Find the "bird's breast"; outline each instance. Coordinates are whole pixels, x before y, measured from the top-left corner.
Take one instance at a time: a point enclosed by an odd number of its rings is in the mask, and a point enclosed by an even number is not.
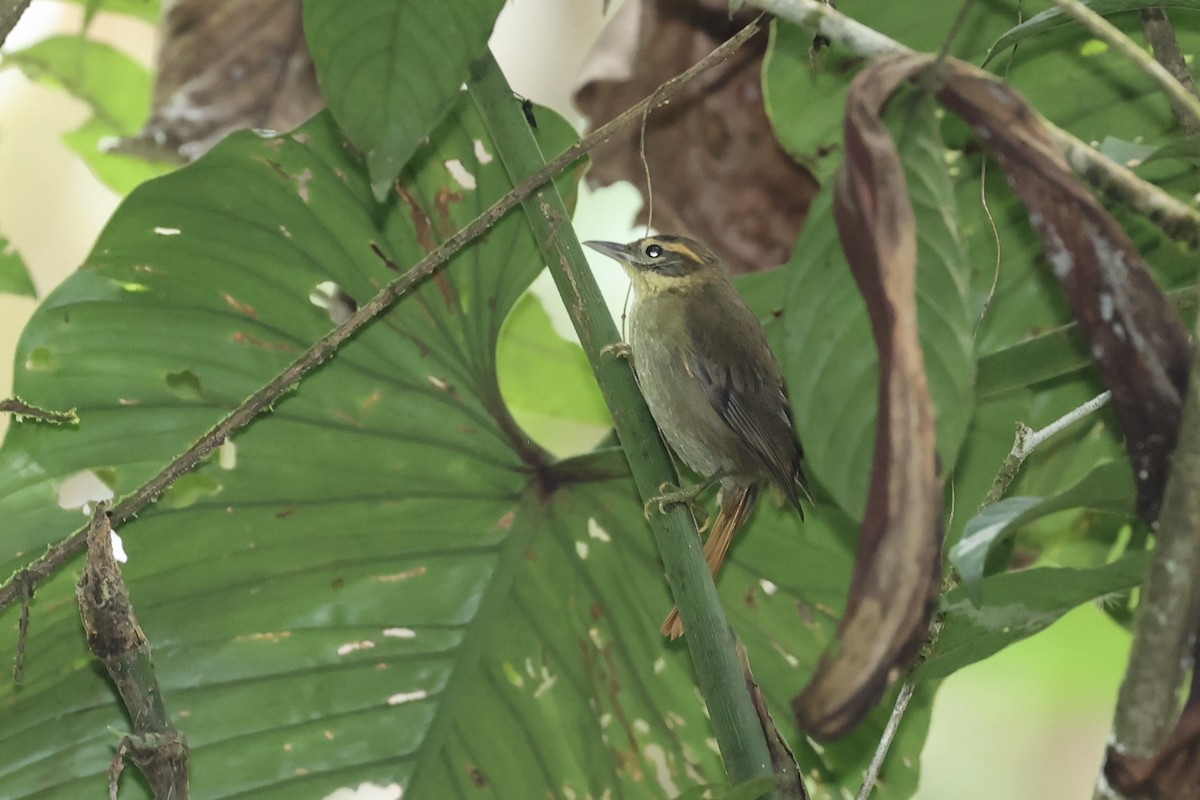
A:
[[[667,294],[641,299],[635,304],[630,316],[630,344],[635,371],[641,391],[656,422],[668,444],[691,469],[704,478],[719,472],[734,473],[758,472],[758,465],[741,441],[713,408],[706,393],[687,367],[689,346],[680,300]]]

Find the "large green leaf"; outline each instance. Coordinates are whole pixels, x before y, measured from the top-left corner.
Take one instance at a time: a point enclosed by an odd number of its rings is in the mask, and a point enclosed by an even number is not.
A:
[[[878,389],[877,355],[862,300],[840,248],[830,211],[830,196],[827,190],[817,197],[788,267],[793,275],[784,322],[786,335],[783,359],[796,418],[811,471],[846,512],[856,517],[862,514],[871,472]],[[971,337],[973,317],[967,302],[967,264],[955,230],[956,207],[931,109],[904,103],[898,114],[903,122],[899,145],[905,162],[918,231],[917,304],[921,338],[932,396],[937,410],[938,449],[944,470],[952,470],[973,412],[974,355]],[[802,109],[792,109],[799,121]]]
[[[381,197],[423,141],[456,103],[461,85],[467,80],[469,63],[482,54],[504,0],[460,0],[430,3],[419,0],[304,0],[304,27],[321,86],[330,110],[357,147],[364,152],[376,194]]]
[[[970,600],[964,587],[958,587],[942,599],[942,610],[945,614],[945,625],[933,655],[918,669],[917,680],[930,680],[944,677],[963,667],[988,657],[1009,645],[1043,630],[1069,611],[1083,603],[1127,591],[1141,584],[1146,576],[1151,556],[1146,551],[1128,554],[1112,564],[1092,569],[1038,568],[992,576],[984,580],[987,603],[980,607]]]
[[[1134,489],[1131,471],[1127,462],[1111,461],[1097,465],[1075,485],[1052,497],[1009,497],[985,509],[967,523],[961,539],[951,550],[950,559],[962,577],[966,589],[974,600],[979,601],[982,589],[981,583],[988,554],[999,543],[1030,522],[1056,512],[1081,507],[1117,514],[1132,514]]]
[[[89,105],[105,125],[125,133],[135,132],[148,115],[151,91],[151,79],[147,70],[120,50],[94,40],[73,36],[56,36],[41,41],[23,50],[5,53],[4,60],[20,68],[30,79],[57,84]]]
[[[541,265],[523,219],[514,213],[462,253],[232,442],[237,455],[205,463],[120,531],[130,558],[125,572],[171,713],[192,744],[194,797],[316,797],[369,783],[410,798],[592,796],[662,798],[697,782],[720,783],[723,774],[684,646],[665,644],[657,630],[671,600],[621,454],[604,452],[557,464],[524,437],[501,400],[494,354],[502,322]],[[140,483],[332,325],[317,286],[363,300],[394,275],[370,250],[374,241],[406,268],[511,186],[472,107],[461,104],[400,178],[400,191],[381,206],[374,201],[367,169],[326,114],[278,139],[238,133],[191,166],[135,189],[103,233],[86,265],[43,302],[19,344],[17,389],[33,403],[77,406],[81,423],[59,430],[16,422],[0,452],[0,512],[6,520],[0,572],[17,568],[83,520],[55,503],[67,478],[89,469],[121,495]],[[817,506],[802,524],[793,511],[765,501],[730,556],[720,589],[777,719],[825,798],[856,785],[887,715],[882,708],[847,742],[817,751],[795,729],[789,705],[836,626],[852,566],[851,522],[833,506]],[[6,797],[74,798],[102,791],[117,731],[129,726],[110,686],[85,649],[69,569],[38,587],[23,686],[0,685],[0,781]],[[889,777],[891,798],[911,792],[929,707],[923,700]],[[562,120],[540,109],[538,135],[546,152],[564,149],[574,136]],[[121,796],[149,796],[128,770]]]
[[[170,171],[175,165],[149,162],[129,155],[106,152],[106,144],[117,137],[130,136],[136,133],[149,114],[152,92],[152,78],[147,69],[123,52],[103,43],[81,37],[59,36],[44,40],[24,50],[6,54],[4,59],[20,68],[32,79],[56,84],[89,105],[94,114],[78,128],[63,135],[64,142],[80,156],[101,181],[120,194],[125,194],[144,181]]]

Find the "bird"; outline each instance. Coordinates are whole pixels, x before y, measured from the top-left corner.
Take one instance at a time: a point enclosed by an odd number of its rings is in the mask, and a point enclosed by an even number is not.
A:
[[[627,347],[639,388],[662,435],[676,456],[703,480],[696,486],[667,492],[648,501],[647,506],[691,501],[714,483],[720,483],[718,513],[703,549],[707,564],[715,578],[735,534],[746,522],[764,485],[775,484],[803,519],[800,492],[808,496],[807,481],[801,466],[803,450],[793,422],[781,369],[761,324],[731,282],[719,257],[701,241],[681,235],[652,235],[626,244],[590,240],[583,244],[619,262],[631,278],[634,295]],[[684,633],[676,607],[661,627],[664,635],[673,640]]]

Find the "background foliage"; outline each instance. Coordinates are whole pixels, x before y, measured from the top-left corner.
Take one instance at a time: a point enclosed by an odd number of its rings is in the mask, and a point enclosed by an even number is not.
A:
[[[559,463],[515,423],[546,418],[605,424],[582,352],[557,337],[523,292],[543,266],[521,216],[515,213],[353,342],[216,458],[176,484],[158,504],[120,531],[131,557],[125,572],[172,712],[192,745],[196,797],[318,797],[366,782],[418,797],[661,797],[724,780],[685,651],[656,635],[670,598],[620,454],[604,449]],[[118,497],[137,486],[333,324],[313,293],[330,281],[361,303],[392,276],[369,244],[407,267],[512,186],[461,84],[499,10],[499,3],[423,4],[420,24],[411,24],[412,3],[392,2],[381,18],[354,20],[315,0],[304,5],[315,59],[331,109],[289,135],[236,134],[194,164],[145,183],[166,168],[95,150],[99,136],[134,132],[149,100],[149,77],[118,52],[76,36],[49,39],[4,61],[85,99],[96,114],[71,141],[106,182],[130,193],[80,270],[44,300],[18,345],[16,392],[36,405],[79,409],[77,427],[14,423],[0,453],[0,574],[17,569],[81,521],[56,503],[65,480],[88,469]],[[946,634],[929,662],[877,796],[912,795],[933,697],[942,678],[1048,626],[1071,608],[1100,597],[1117,623],[1128,624],[1126,592],[1144,577],[1146,535],[1132,521],[1132,486],[1114,419],[1103,412],[1062,435],[1028,462],[1006,501],[971,521],[1020,420],[1038,427],[1103,390],[1078,343],[1063,334],[1029,357],[1024,341],[1070,320],[1021,210],[994,171],[986,174],[969,133],[913,97],[892,109],[921,229],[920,315],[947,482],[949,543],[986,529],[968,586],[945,596]],[[770,703],[818,798],[856,790],[887,713],[885,707],[844,742],[817,748],[794,729],[788,705],[832,634],[845,599],[870,463],[875,403],[875,351],[823,197],[818,199],[787,267],[739,284],[768,328],[784,363],[818,501],[805,523],[767,502],[733,553],[719,587]],[[23,684],[0,686],[0,781],[10,797],[76,797],[99,789],[125,715],[82,642],[70,569],[39,588]],[[1068,25],[1038,30],[990,61],[1049,118],[1085,138],[1167,147],[1182,139],[1167,105],[1132,68]],[[834,50],[812,71],[809,33],[775,22],[763,78],[768,113],[785,148],[825,181],[839,163],[841,97],[858,61]],[[940,49],[958,8],[863,1],[841,10],[919,50]],[[950,51],[977,64],[1020,18],[1016,3],[974,4]],[[1185,253],[1143,222],[1125,221],[1166,287],[1194,282]],[[1182,198],[1197,192],[1191,160],[1170,156],[1141,169]],[[537,136],[547,156],[565,149],[575,135],[550,109],[536,109]],[[425,57],[428,30],[471,30],[451,58]],[[28,293],[18,257],[0,256],[0,290]],[[1195,15],[1172,16],[1185,54],[1200,41]],[[415,112],[402,125],[378,107],[381,93]],[[149,796],[131,770],[123,779],[123,797]],[[540,467],[571,478],[550,491]],[[1137,36],[1137,15],[1113,18]],[[377,28],[367,47],[352,33]],[[412,86],[428,96],[400,101]],[[580,175],[560,179],[567,195]]]

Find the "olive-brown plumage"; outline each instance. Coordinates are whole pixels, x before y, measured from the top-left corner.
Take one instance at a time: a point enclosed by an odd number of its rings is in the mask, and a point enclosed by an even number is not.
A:
[[[751,512],[759,488],[765,480],[776,484],[802,515],[798,491],[805,486],[800,464],[802,451],[791,419],[781,372],[761,325],[730,282],[717,256],[701,242],[681,236],[659,235],[623,245],[609,242],[585,242],[591,247],[621,263],[632,278],[636,300],[630,315],[629,346],[639,386],[662,434],[676,455],[705,481],[716,480],[721,484],[720,508],[704,550],[708,564],[715,576],[733,536]],[[664,625],[664,633],[674,638],[683,632],[674,610]],[[687,493],[672,493],[666,499],[679,499]]]

